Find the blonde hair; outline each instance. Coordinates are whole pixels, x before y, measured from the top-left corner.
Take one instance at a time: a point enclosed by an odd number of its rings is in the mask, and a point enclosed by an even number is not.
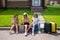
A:
[[[28,14],[25,12],[23,15],[23,16],[28,18]]]

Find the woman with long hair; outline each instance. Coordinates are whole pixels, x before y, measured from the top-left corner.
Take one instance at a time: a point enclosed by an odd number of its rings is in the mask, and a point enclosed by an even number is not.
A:
[[[16,32],[18,35],[18,14],[15,14],[13,18],[12,19],[12,27],[10,29],[10,34],[11,32],[14,28],[16,28]]]
[[[28,26],[30,21],[26,12],[25,14],[24,12],[22,22],[24,24],[25,28],[25,36],[27,36],[28,27],[30,26]]]

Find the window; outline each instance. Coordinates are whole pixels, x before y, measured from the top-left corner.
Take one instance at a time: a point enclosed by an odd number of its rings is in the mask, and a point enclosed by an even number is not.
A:
[[[32,0],[32,6],[41,6],[41,0]]]

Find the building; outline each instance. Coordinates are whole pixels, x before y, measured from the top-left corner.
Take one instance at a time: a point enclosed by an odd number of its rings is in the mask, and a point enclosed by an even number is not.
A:
[[[0,1],[0,7],[1,5],[1,0]]]
[[[48,0],[50,1],[57,2],[57,4],[60,4],[60,0]]]
[[[44,0],[0,0],[0,6],[6,8],[14,8],[18,7],[19,8],[23,7],[27,7],[31,8],[31,11],[42,11],[44,7],[44,2],[45,4]]]
[[[59,4],[60,4],[60,0],[49,0],[45,0],[45,5],[49,4],[51,1],[53,1],[53,3],[55,3],[56,5],[56,3]]]

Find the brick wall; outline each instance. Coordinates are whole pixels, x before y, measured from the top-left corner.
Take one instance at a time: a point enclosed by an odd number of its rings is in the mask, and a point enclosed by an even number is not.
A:
[[[47,5],[49,0],[45,0],[45,5]]]
[[[28,1],[7,1],[7,7],[30,7],[30,2]]]
[[[27,0],[7,0],[10,1],[29,1]]]
[[[31,11],[36,12],[41,12],[43,9],[43,7],[39,7],[41,6],[37,7],[31,7]]]
[[[60,4],[60,0],[57,0],[58,4]]]
[[[0,1],[0,7],[1,5],[1,0]]]
[[[3,7],[3,0],[0,0],[0,7]]]

